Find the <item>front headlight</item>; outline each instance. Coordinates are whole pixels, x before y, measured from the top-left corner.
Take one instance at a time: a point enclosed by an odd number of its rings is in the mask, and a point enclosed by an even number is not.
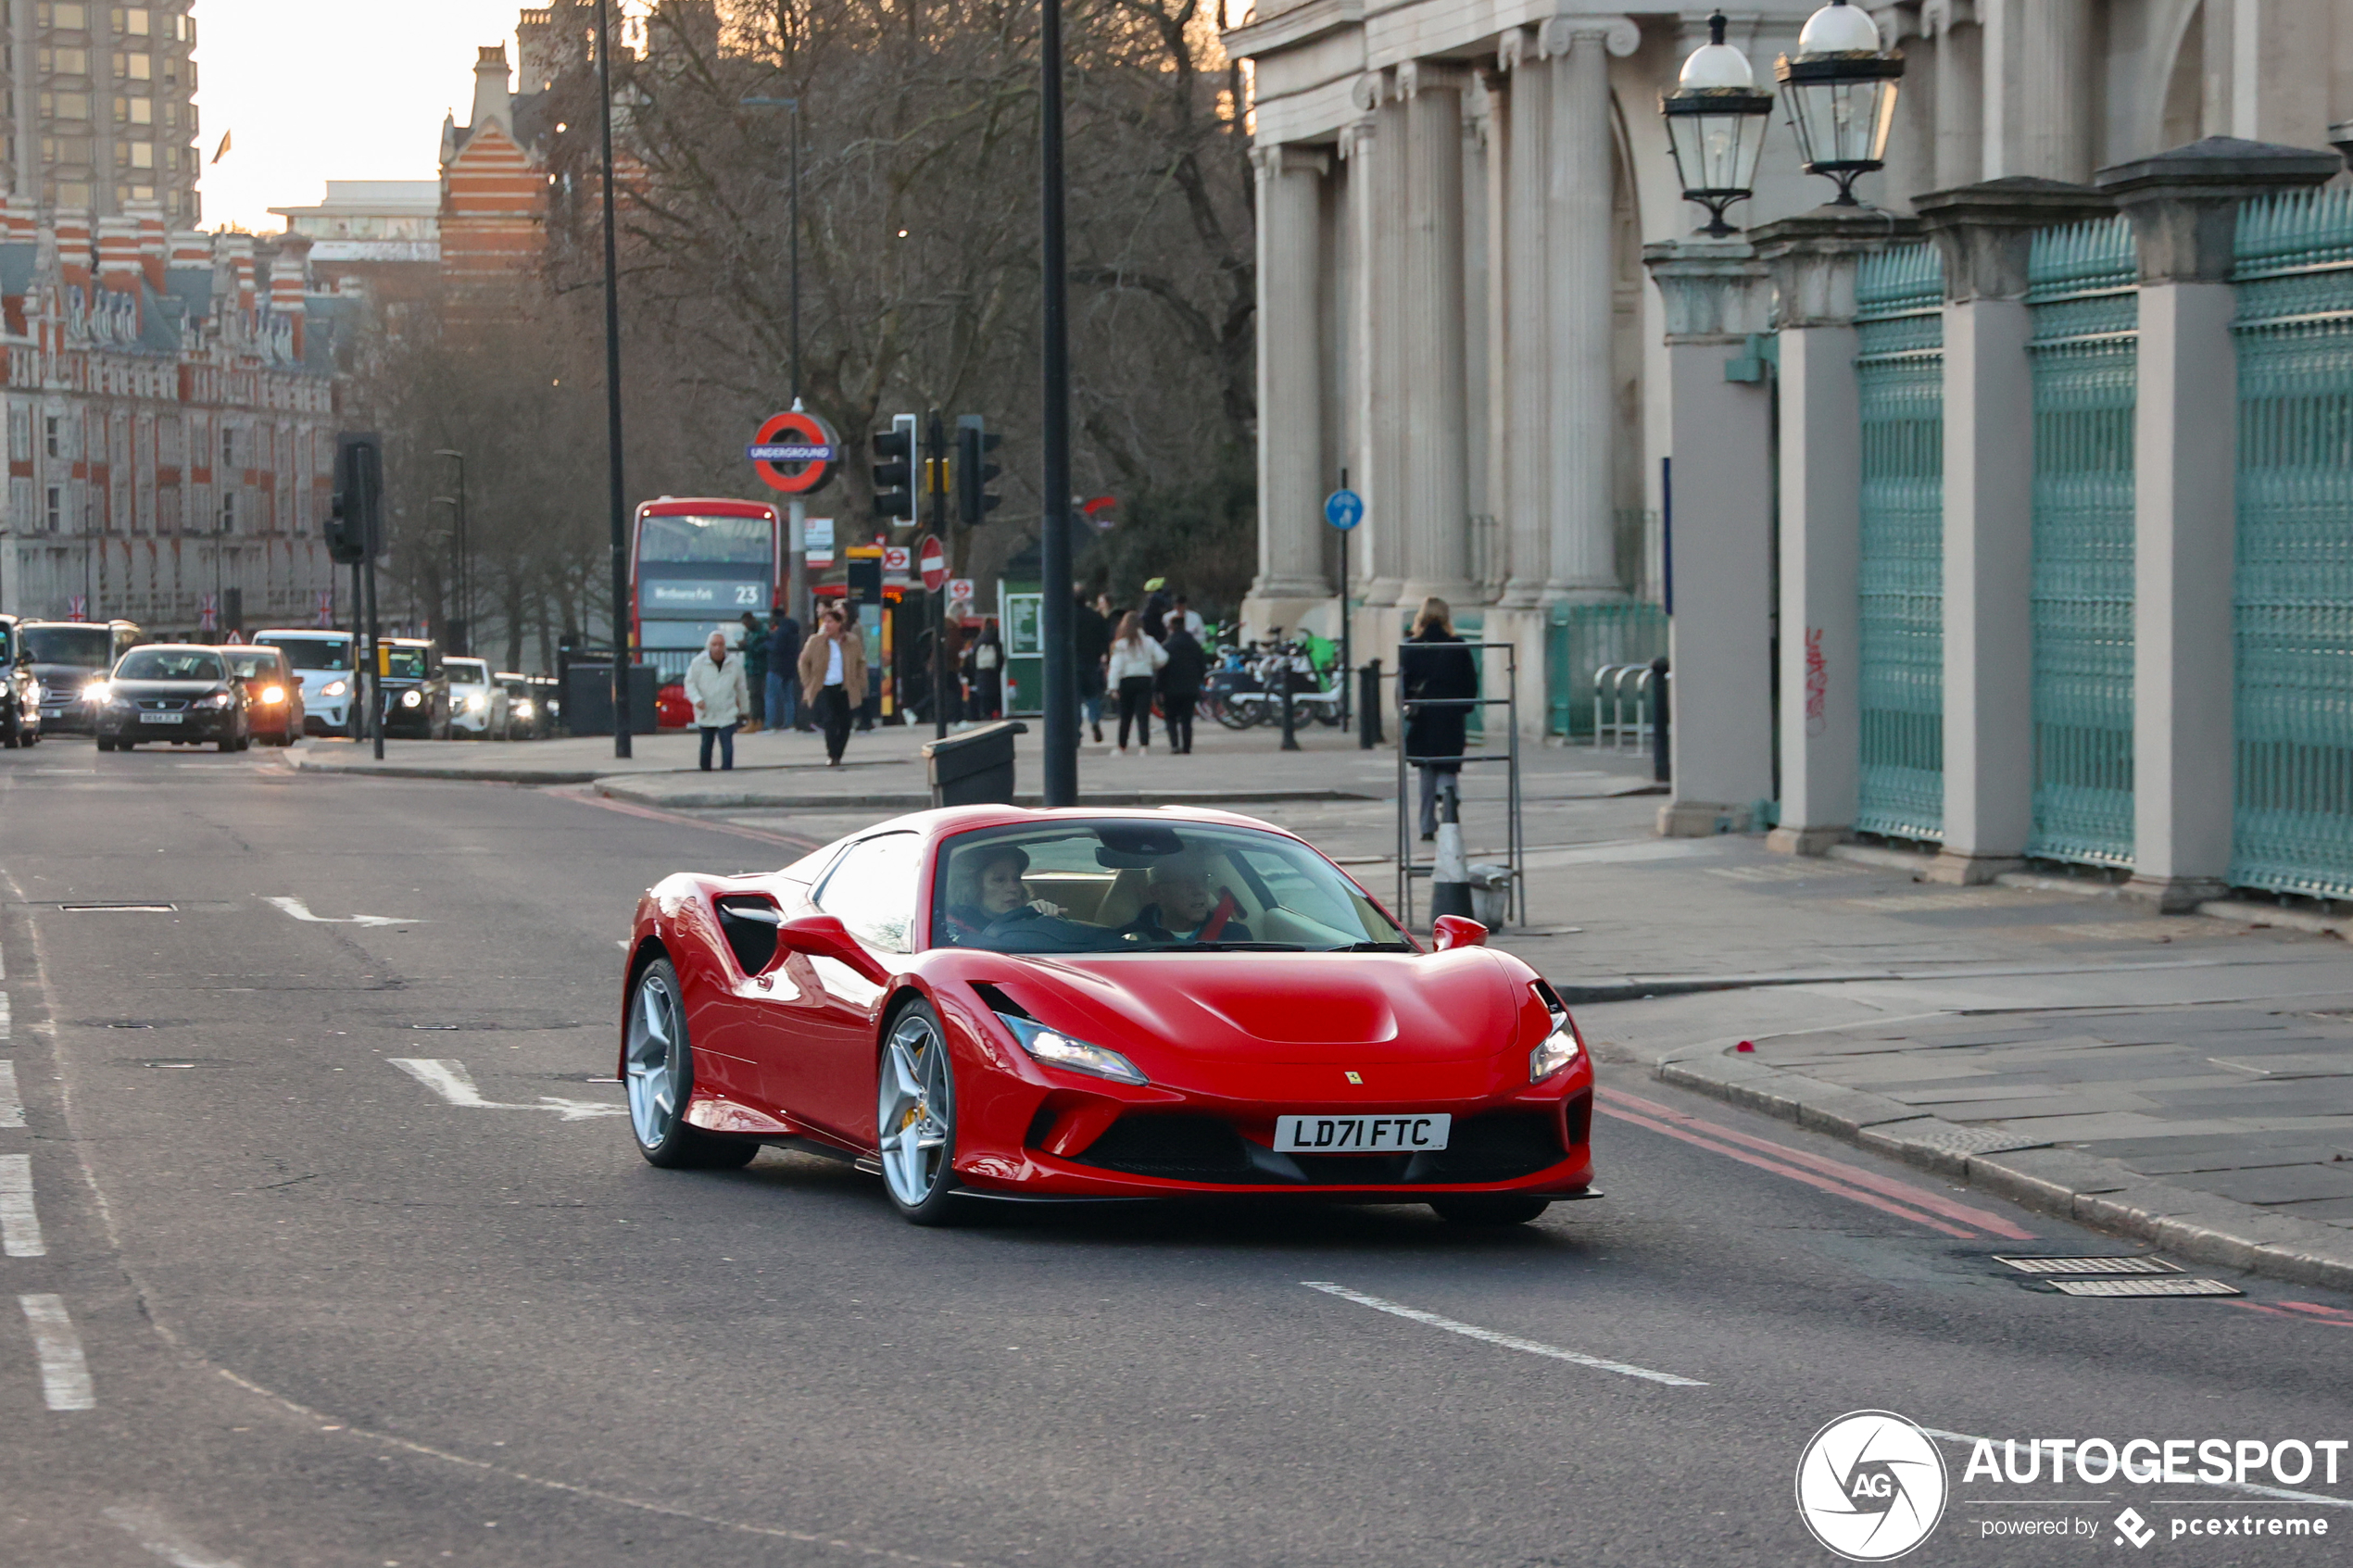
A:
[[[1139,1085],[1149,1083],[1142,1073],[1120,1053],[1076,1039],[1040,1024],[1030,1019],[1000,1012],[996,1015],[1011,1030],[1019,1044],[1036,1061],[1063,1069]]]
[[[535,710],[534,706],[528,699],[516,699],[510,709],[513,717],[526,720],[532,718]]]
[[[262,689],[261,699],[265,705],[282,704],[285,699],[284,688],[272,684]]]
[[[321,696],[330,698],[339,698],[346,695],[349,689],[348,684],[341,679],[328,683],[321,687]]]
[[[462,711],[471,712],[480,711],[484,706],[484,698],[478,695],[470,695],[462,700]]]
[[[233,695],[225,691],[216,691],[195,699],[191,705],[192,709],[210,710],[224,709],[233,705]]]
[[[93,681],[83,687],[81,695],[83,701],[94,705],[102,704],[108,700],[111,694],[110,684],[104,681]]]
[[[1570,1066],[1583,1051],[1572,1017],[1564,1010],[1549,1007],[1552,1027],[1545,1039],[1530,1052],[1529,1071],[1530,1084],[1541,1082]]]
[[[409,689],[401,694],[400,706],[405,709],[413,709],[421,706],[422,700],[420,693],[414,689]]]

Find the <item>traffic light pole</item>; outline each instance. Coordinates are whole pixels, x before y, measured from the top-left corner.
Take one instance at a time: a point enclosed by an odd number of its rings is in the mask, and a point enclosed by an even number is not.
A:
[[[623,455],[620,334],[618,304],[610,62],[613,39],[609,23],[609,0],[596,0],[598,58],[601,106],[603,240],[613,641],[612,682],[615,758],[632,758],[633,718],[630,702],[631,672],[628,538]]]
[[[377,601],[375,553],[371,549],[360,565],[364,589],[367,648],[368,694],[371,709],[381,708],[380,663],[382,659]],[[371,710],[370,720],[374,759],[380,761],[384,758],[384,714]]]
[[[931,489],[932,536],[939,541],[944,553],[947,549],[949,534],[948,485],[949,462],[943,418],[937,409],[930,411],[927,436],[929,460],[925,469]],[[944,739],[948,733],[947,700],[947,666],[945,651],[945,584],[928,594],[932,640],[932,701],[936,739]]]
[[[1049,809],[1077,805],[1078,711],[1075,663],[1071,555],[1067,519],[1071,491],[1069,451],[1069,387],[1064,201],[1062,0],[1041,0],[1041,174],[1042,369],[1041,490],[1044,506],[1041,558],[1044,733],[1043,804]]]

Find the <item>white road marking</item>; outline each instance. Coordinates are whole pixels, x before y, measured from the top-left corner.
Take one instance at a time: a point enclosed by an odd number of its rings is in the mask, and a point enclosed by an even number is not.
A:
[[[0,1252],[9,1257],[44,1257],[45,1246],[38,1223],[28,1154],[0,1155]]]
[[[32,1335],[48,1410],[62,1411],[94,1409],[94,1394],[82,1346],[61,1298],[53,1294],[27,1294],[18,1297]]]
[[[12,1022],[8,997],[6,992],[0,990],[0,1043],[11,1039]]]
[[[540,1104],[532,1105],[490,1101],[484,1098],[460,1060],[434,1059],[387,1059],[389,1064],[408,1074],[453,1105],[467,1108],[559,1111],[565,1122],[627,1113],[626,1107],[603,1102],[550,1096],[539,1096]]]
[[[211,1556],[194,1544],[154,1508],[118,1506],[106,1509],[103,1515],[110,1522],[132,1535],[143,1549],[176,1568],[243,1568],[234,1560]]]
[[[387,917],[361,914],[346,917],[327,917],[313,913],[302,898],[288,897],[265,897],[264,900],[297,921],[318,923],[353,923],[367,926],[380,926],[423,922],[411,917]]]
[[[1490,1344],[1673,1386],[1708,1386],[1703,1382],[1667,1373],[1606,1360],[1460,1322],[1357,1291],[1334,1283],[1307,1281],[1301,1284],[1357,1304]]]
[[[0,1129],[20,1129],[26,1126],[12,1060],[0,1059]]]

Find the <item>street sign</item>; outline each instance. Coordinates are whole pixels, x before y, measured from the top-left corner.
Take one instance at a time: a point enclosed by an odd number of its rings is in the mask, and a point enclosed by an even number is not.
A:
[[[834,519],[812,517],[803,520],[803,546],[806,564],[812,570],[829,568],[834,564],[836,545]]]
[[[832,476],[840,459],[840,441],[828,425],[819,417],[797,409],[774,415],[761,424],[745,453],[761,479],[774,489],[789,494],[807,495],[823,488]]]
[[[912,569],[912,549],[905,546],[889,546],[882,550],[883,570],[889,574],[906,575]]]
[[[1352,489],[1342,488],[1332,492],[1324,501],[1324,518],[1329,525],[1343,533],[1353,530],[1362,521],[1365,508],[1362,496]]]
[[[949,599],[952,602],[970,604],[975,598],[975,583],[971,578],[950,579],[947,583]]]
[[[924,585],[927,592],[937,593],[946,584],[948,567],[943,545],[936,536],[926,535],[922,541],[919,555],[919,567]]]

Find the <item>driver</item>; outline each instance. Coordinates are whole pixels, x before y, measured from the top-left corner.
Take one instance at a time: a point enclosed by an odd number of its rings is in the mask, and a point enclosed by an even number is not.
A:
[[[1024,879],[1030,862],[1026,851],[1015,845],[987,847],[960,857],[951,876],[949,918],[952,931],[958,937],[975,937],[1013,922],[1062,916],[1063,908],[1042,898],[1029,898]]]
[[[1212,892],[1208,868],[1201,858],[1190,854],[1174,857],[1150,870],[1142,907],[1136,920],[1121,933],[1122,936],[1149,943],[1250,942],[1253,939],[1248,927],[1233,916],[1230,899]]]

